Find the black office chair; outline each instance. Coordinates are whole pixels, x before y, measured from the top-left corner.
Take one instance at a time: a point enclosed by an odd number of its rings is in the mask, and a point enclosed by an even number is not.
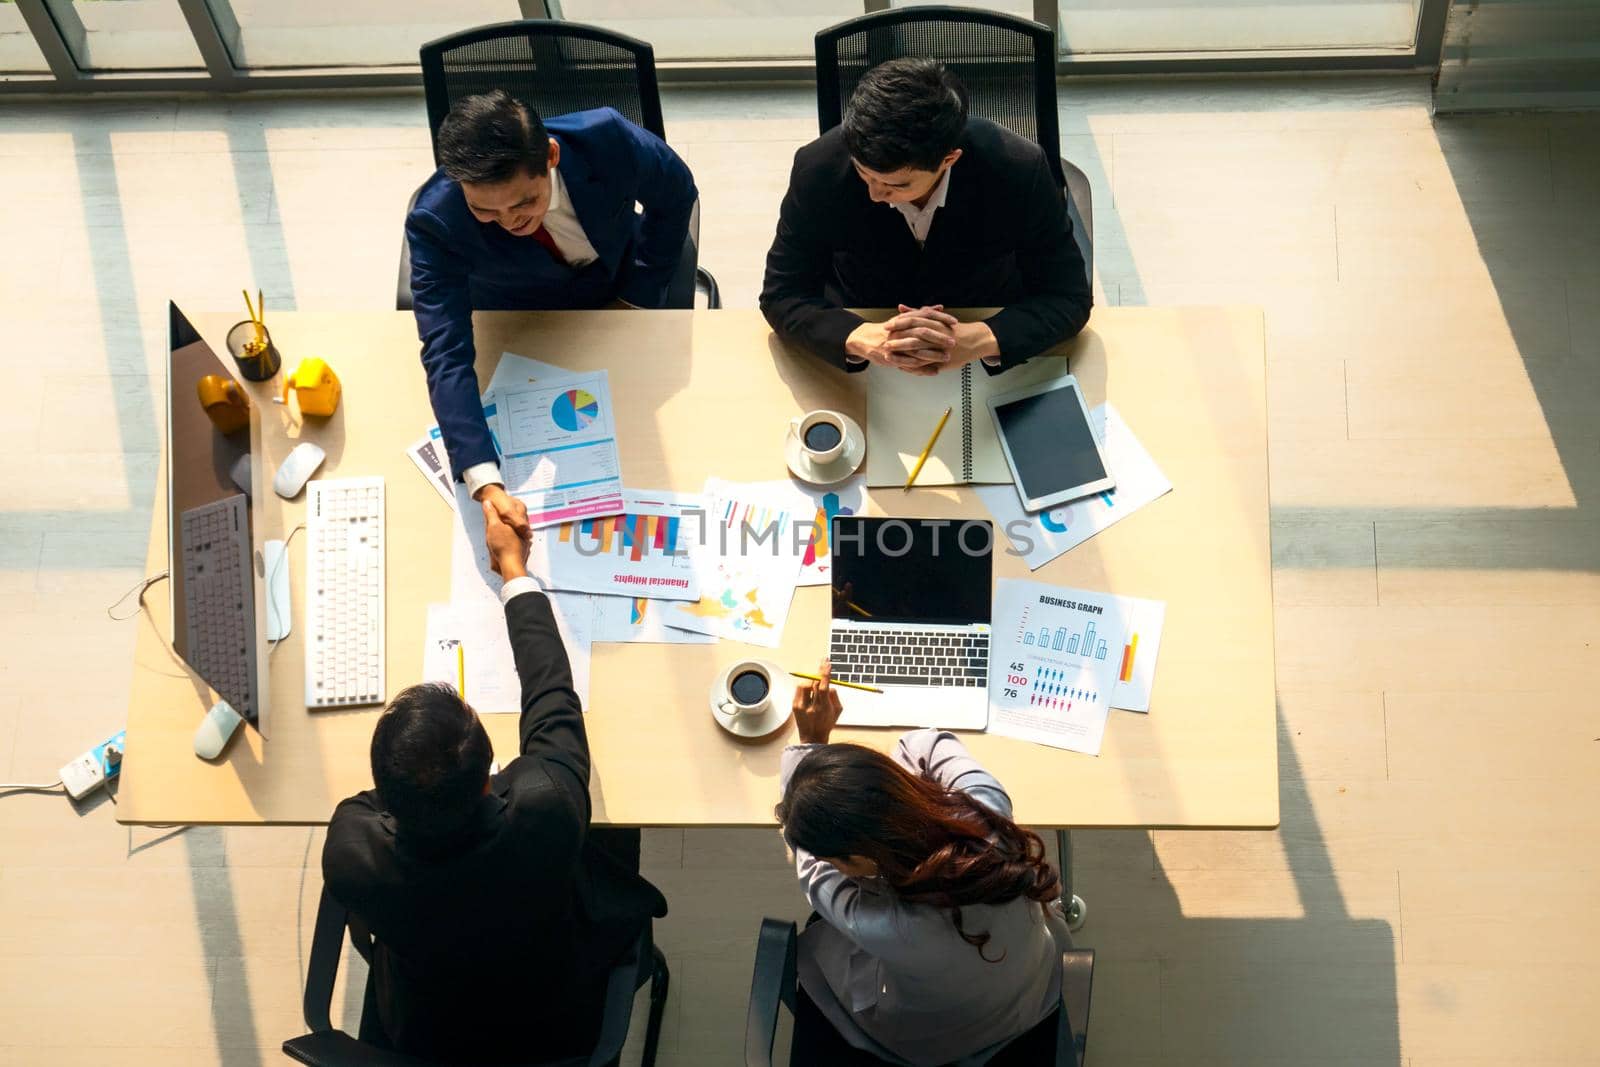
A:
[[[628,120],[666,139],[652,46],[644,41],[588,25],[548,20],[523,20],[480,27],[424,44],[419,53],[436,164],[438,130],[453,103],[464,97],[502,88],[533,107],[543,118],[604,106],[613,107]],[[706,291],[709,307],[721,308],[720,295],[715,278],[698,264],[699,206],[696,202],[679,265],[668,288],[666,307],[692,308],[697,284]],[[403,238],[396,301],[398,310],[411,310],[409,247]],[[406,210],[415,205],[415,193]]]
[[[1055,70],[1057,54],[1055,30],[1034,21],[992,11],[941,5],[900,7],[856,17],[818,32],[815,38],[819,131],[825,133],[842,122],[842,108],[867,70],[891,59],[911,56],[938,59],[960,79],[968,91],[970,114],[989,120],[1041,145],[1067,200],[1068,213],[1092,284],[1093,223],[1091,190],[1086,174],[1060,156]]]
[[[1087,1041],[1094,958],[1093,949],[1074,949],[1063,952],[1062,1003],[1059,1009],[1029,1031],[1014,1040],[988,1061],[987,1067],[1082,1067]],[[796,1000],[796,923],[764,917],[760,931],[746,1024],[745,1045],[745,1067],[771,1067],[780,1004],[794,1015]],[[790,1067],[829,1067],[796,1062],[792,1057],[794,1041],[792,1037]]]
[[[282,1049],[292,1060],[315,1067],[432,1067],[427,1061],[374,1047],[332,1026],[330,1019],[331,1003],[345,931],[349,929],[351,941],[361,955],[370,961],[373,941],[370,932],[324,889],[319,903],[307,972],[302,1014],[311,1032],[284,1042]],[[541,1067],[616,1067],[627,1037],[636,990],[650,984],[650,1007],[641,1061],[647,1067],[654,1064],[670,977],[665,957],[653,946],[648,928],[636,949],[613,969],[609,978],[599,1040],[590,1055],[551,1061],[528,1061]]]

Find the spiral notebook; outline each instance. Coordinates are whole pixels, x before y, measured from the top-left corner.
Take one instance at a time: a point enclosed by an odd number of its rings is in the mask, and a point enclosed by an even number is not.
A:
[[[931,377],[913,375],[876,366],[869,369],[866,474],[868,487],[903,486],[946,406],[952,408],[950,418],[917,478],[916,485],[1003,484],[1013,479],[986,403],[989,395],[1009,392],[1070,373],[1065,356],[1041,356],[994,376],[972,363],[958,371]]]

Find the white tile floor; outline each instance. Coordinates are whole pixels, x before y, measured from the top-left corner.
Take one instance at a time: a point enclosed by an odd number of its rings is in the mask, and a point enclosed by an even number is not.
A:
[[[1600,340],[1600,117],[1562,114],[1430,123],[1424,78],[1071,85],[1061,90],[1063,149],[1093,180],[1099,299],[1105,303],[1254,302],[1268,313],[1283,826],[1277,833],[1085,833],[1077,836],[1079,888],[1091,907],[1082,941],[1099,949],[1090,1062],[1094,1065],[1441,1067],[1493,1062],[1596,1067],[1600,872],[1600,513]],[[234,308],[241,284],[266,290],[270,309],[391,307],[401,210],[430,160],[420,97],[399,93],[329,98],[9,100],[0,117],[0,373],[9,460],[0,471],[0,780],[37,780],[123,722],[133,629],[103,612],[140,575],[157,462],[166,299],[194,309]],[[0,798],[0,1064],[268,1064],[300,1025],[298,999],[318,882],[319,830],[125,830],[105,802],[77,812],[58,797]],[[659,935],[675,967],[662,1064],[736,1064],[758,917],[803,913],[774,833],[649,832],[645,867],[673,902]],[[730,306],[752,306],[792,151],[814,132],[810,91],[677,89],[666,92],[668,134],[695,171],[704,202],[703,255]]]

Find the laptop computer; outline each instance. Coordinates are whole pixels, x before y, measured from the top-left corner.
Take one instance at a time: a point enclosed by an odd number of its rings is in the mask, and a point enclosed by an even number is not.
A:
[[[834,678],[882,688],[882,694],[855,694],[846,699],[841,722],[848,725],[936,727],[983,730],[988,718],[988,667],[992,592],[993,527],[989,522],[835,516],[830,529],[833,595],[830,653]]]

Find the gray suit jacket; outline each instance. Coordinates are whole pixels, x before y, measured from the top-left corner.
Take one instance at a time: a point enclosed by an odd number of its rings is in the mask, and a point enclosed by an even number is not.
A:
[[[887,885],[875,879],[855,881],[805,851],[794,850],[802,890],[823,921],[812,924],[799,938],[799,980],[812,1000],[849,1042],[891,1062],[917,1067],[940,1064],[983,1064],[1008,1042],[1043,1020],[1059,1004],[1061,951],[1070,945],[1066,929],[1057,912],[1023,897],[1002,906],[963,907],[963,925],[968,932],[988,932],[992,937],[982,954],[959,936],[949,910],[899,901]],[[893,757],[909,770],[971,795],[981,803],[1009,817],[1013,808],[1006,792],[950,732],[927,729],[902,736]],[[787,747],[782,757],[782,785],[785,790],[795,768],[816,745]]]

